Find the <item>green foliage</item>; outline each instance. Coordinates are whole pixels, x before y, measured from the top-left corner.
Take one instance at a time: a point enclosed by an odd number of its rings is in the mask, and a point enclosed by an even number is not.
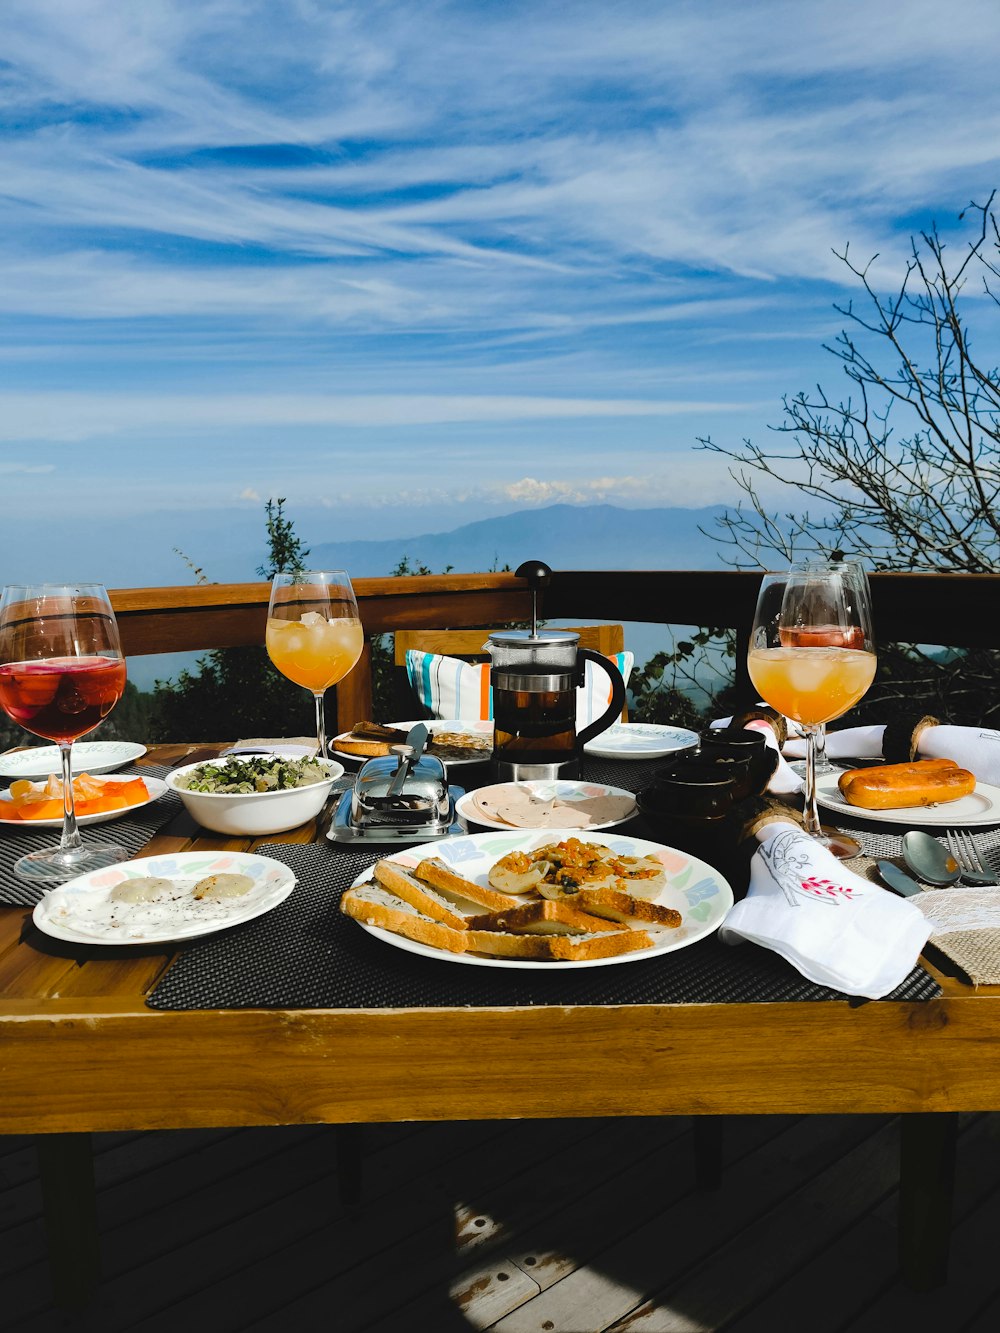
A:
[[[292,520],[285,518],[283,511],[285,497],[274,500],[269,498],[265,506],[268,547],[268,560],[257,569],[257,575],[270,582],[278,572],[295,572],[305,568],[305,561],[310,552],[295,534]]]
[[[176,681],[156,681],[149,732],[155,740],[215,741],[256,736],[315,735],[314,704],[310,693],[276,672],[262,646],[215,649],[199,660],[197,674],[182,671]]]
[[[659,652],[642,667],[634,670],[629,681],[632,697],[629,715],[633,721],[676,725],[700,731],[712,719],[732,712],[732,673],[726,669],[735,661],[735,635],[732,630],[708,627],[697,629],[690,640],[676,642],[672,650]],[[719,681],[718,685],[707,687],[706,681]],[[695,701],[699,696],[702,700],[701,707]]]

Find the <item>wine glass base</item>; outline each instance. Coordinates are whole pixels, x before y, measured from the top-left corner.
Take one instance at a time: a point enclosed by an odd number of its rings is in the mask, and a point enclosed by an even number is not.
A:
[[[830,762],[824,760],[823,762],[817,761],[815,765],[815,772],[817,776],[823,775],[837,771],[837,766]],[[804,779],[806,768],[806,760],[789,761],[789,767],[796,776]]]
[[[18,877],[29,882],[44,884],[60,883],[128,859],[131,855],[125,848],[109,844],[94,844],[68,849],[56,847],[29,853],[15,863],[13,870]]]
[[[812,835],[816,841],[825,847],[833,855],[839,859],[849,859],[860,855],[862,851],[860,843],[852,836],[830,826],[821,826],[820,833]]]

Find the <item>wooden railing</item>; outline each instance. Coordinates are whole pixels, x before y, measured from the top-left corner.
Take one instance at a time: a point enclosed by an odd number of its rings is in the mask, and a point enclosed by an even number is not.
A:
[[[548,618],[711,626],[736,629],[742,650],[749,635],[760,577],[757,572],[721,571],[556,571],[542,596],[542,612]],[[127,656],[263,644],[270,587],[268,583],[114,590],[111,595]],[[879,639],[967,647],[1000,647],[1000,574],[893,574],[871,576],[875,623]],[[530,617],[530,594],[526,581],[508,573],[356,579],[354,585],[367,635],[407,628],[495,626]],[[337,689],[337,726],[342,729],[371,714],[371,678],[365,659]]]

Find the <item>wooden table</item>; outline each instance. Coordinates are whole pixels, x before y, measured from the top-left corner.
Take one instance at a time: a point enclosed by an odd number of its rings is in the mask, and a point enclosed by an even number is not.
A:
[[[64,945],[37,932],[25,907],[0,909],[0,1131],[40,1134],[53,1181],[81,1168],[76,1137],[92,1131],[384,1121],[748,1113],[904,1113],[901,1245],[909,1278],[924,1286],[943,1277],[940,1256],[930,1267],[926,1249],[946,1236],[954,1112],[1000,1109],[1000,988],[973,989],[928,964],[944,993],[930,1002],[721,1004],[462,1009],[153,1011],[144,1000],[172,960],[169,949],[114,950]],[[253,850],[254,843],[203,833],[183,811],[148,844],[142,855],[193,849]],[[151,748],[146,762],[181,763],[195,747],[170,745]],[[309,842],[316,830],[307,826],[269,841]]]

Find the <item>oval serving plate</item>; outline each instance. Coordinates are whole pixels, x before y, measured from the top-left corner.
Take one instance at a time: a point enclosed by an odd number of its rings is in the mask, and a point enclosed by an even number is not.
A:
[[[682,926],[656,937],[652,948],[606,958],[575,961],[545,961],[497,958],[439,950],[358,920],[355,924],[382,941],[409,952],[440,961],[491,968],[552,971],[617,965],[647,961],[690,945],[717,930],[735,900],[729,884],[712,866],[683,852],[658,843],[618,834],[587,835],[586,841],[606,846],[622,855],[638,856],[655,855],[667,870],[668,882],[654,901],[681,911]],[[495,861],[513,850],[529,850],[561,838],[580,836],[578,830],[491,832],[441,840],[424,848],[411,848],[385,858],[409,869],[428,856],[441,857],[461,876],[486,885],[489,870]],[[370,869],[357,877],[355,885],[365,882],[371,875]]]
[[[699,741],[698,733],[680,727],[640,723],[616,723],[584,745],[585,752],[596,757],[631,760],[655,759],[694,748]]]
[[[958,800],[930,806],[901,807],[889,810],[871,810],[851,805],[844,798],[838,787],[839,773],[817,775],[817,804],[827,810],[860,820],[922,826],[972,826],[1000,824],[1000,788],[979,782],[972,793]]]
[[[209,851],[166,854],[124,862],[91,872],[50,890],[34,908],[33,921],[42,932],[60,940],[91,945],[143,945],[194,938],[246,922],[273,909],[289,896],[297,880],[290,868],[271,858],[246,853]],[[180,894],[169,903],[114,903],[109,899],[112,888],[126,880],[153,876],[175,880]],[[205,875],[244,873],[254,880],[253,886],[243,897],[195,903],[189,892]]]
[[[145,808],[162,797],[168,790],[167,783],[157,778],[140,774],[149,792],[148,799],[123,808],[110,811],[77,816],[77,824],[81,827],[115,820],[134,813]],[[62,828],[63,818],[55,818],[30,820],[0,819],[0,829],[27,830],[43,828]],[[0,804],[12,802],[8,791],[0,792]],[[109,786],[116,782],[127,782],[135,779],[130,778],[106,779]]]

